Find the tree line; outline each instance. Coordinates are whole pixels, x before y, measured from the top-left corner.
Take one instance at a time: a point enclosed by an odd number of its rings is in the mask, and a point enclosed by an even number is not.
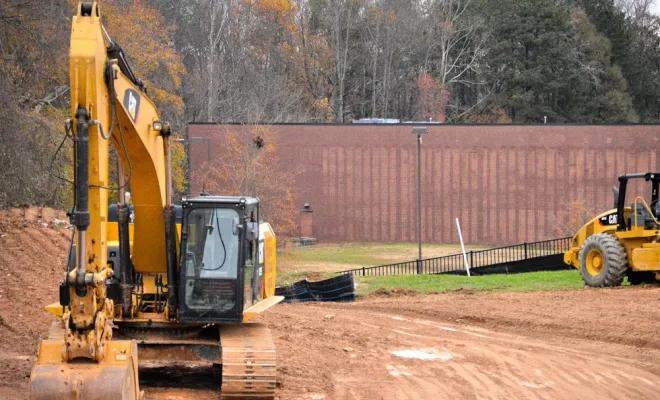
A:
[[[401,120],[475,123],[657,123],[660,119],[660,20],[650,13],[651,0],[160,0],[105,0],[100,3],[108,31],[125,49],[133,67],[149,86],[149,92],[164,116],[182,136],[187,123],[199,121],[261,123],[296,122],[346,123],[358,118],[396,118]],[[64,134],[62,123],[69,113],[68,50],[71,17],[78,2],[71,0],[5,0],[0,6],[0,123],[0,207],[25,203],[65,207],[70,188],[56,177],[71,176],[71,153],[70,142],[53,158]],[[185,190],[185,155],[180,148],[175,162],[178,191]]]
[[[615,123],[658,122],[660,92],[658,19],[650,13],[651,0],[266,0],[242,1],[185,0],[158,7],[177,28],[174,38],[189,73],[183,84],[187,121],[252,122],[347,122],[360,118],[390,118],[461,123],[471,122],[558,123]]]

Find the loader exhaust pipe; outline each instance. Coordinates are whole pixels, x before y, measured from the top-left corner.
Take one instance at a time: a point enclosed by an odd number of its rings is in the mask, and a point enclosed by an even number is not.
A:
[[[613,208],[617,208],[618,205],[619,191],[618,187],[614,186],[612,187],[613,195]]]

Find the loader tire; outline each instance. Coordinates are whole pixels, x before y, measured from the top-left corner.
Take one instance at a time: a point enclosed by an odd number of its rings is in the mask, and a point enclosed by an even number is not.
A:
[[[621,242],[615,237],[609,234],[602,233],[590,236],[585,241],[580,252],[580,271],[583,279],[586,284],[591,287],[609,287],[621,285],[628,269],[628,262],[625,248]]]
[[[630,285],[651,284],[656,283],[655,274],[654,272],[642,271],[628,271],[627,275]]]

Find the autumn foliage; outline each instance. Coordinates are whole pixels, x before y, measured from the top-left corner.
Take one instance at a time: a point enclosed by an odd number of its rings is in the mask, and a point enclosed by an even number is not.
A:
[[[68,75],[67,53],[59,50],[65,46],[67,39],[58,33],[67,19],[53,11],[63,6],[64,0],[47,2],[7,0],[0,5],[0,202],[0,208],[24,204],[61,205],[69,195],[69,189],[50,176],[49,171],[66,175],[69,171],[70,162],[64,155],[51,162],[51,157],[55,152],[60,139],[55,133],[63,134],[62,123],[67,114],[63,111],[69,97],[68,88],[64,83]]]
[[[558,214],[555,219],[555,229],[558,236],[574,236],[586,223],[590,221],[594,213],[588,209],[585,202],[580,200],[569,202],[564,210],[559,213]]]
[[[293,32],[297,31],[297,26],[295,20],[296,12],[298,11],[298,7],[294,1],[286,0],[245,0],[253,5],[255,9],[261,16],[282,26],[289,32]]]
[[[297,228],[295,202],[299,196],[294,190],[297,173],[291,168],[280,168],[280,162],[277,152],[277,135],[269,126],[251,126],[249,129],[228,131],[224,137],[212,144],[211,154],[215,157],[212,164],[205,163],[199,170],[195,171],[192,180],[199,183],[207,193],[221,195],[252,196],[259,197],[261,201],[261,210],[264,220],[272,224],[279,235],[292,235]]]
[[[445,122],[445,110],[450,98],[450,94],[448,89],[437,81],[429,74],[422,74],[417,81],[417,86],[419,93],[417,103],[417,118],[423,120],[427,120],[439,122]]]
[[[171,38],[176,31],[171,24],[167,23],[159,10],[142,1],[104,0],[101,5],[101,9],[104,25],[113,39],[123,47],[132,67],[138,75],[147,84],[149,97],[156,103],[161,111],[171,114],[182,114],[184,107],[183,99],[176,92],[180,87],[183,78],[187,73],[181,57],[172,44]],[[72,4],[77,4],[78,0],[70,0]]]
[[[466,123],[479,124],[508,124],[513,122],[511,118],[507,114],[503,108],[496,105],[491,105],[486,107],[482,110],[478,112],[472,113],[465,116],[460,121]]]

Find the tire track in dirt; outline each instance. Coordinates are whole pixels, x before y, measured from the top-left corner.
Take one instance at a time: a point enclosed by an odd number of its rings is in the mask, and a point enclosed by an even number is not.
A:
[[[470,307],[463,307],[465,299],[458,295],[370,299],[347,305],[329,304],[316,305],[304,304],[279,306],[263,318],[271,324],[280,357],[281,398],[326,399],[487,398],[540,399],[549,398],[619,398],[656,399],[660,383],[660,354],[651,335],[656,326],[657,308],[660,290],[656,288],[624,288],[615,291],[584,291],[558,293],[556,298],[547,293],[522,293],[503,296],[495,294],[470,295]],[[395,357],[392,352],[398,350],[429,351],[451,354],[451,358],[427,361]],[[611,311],[612,297],[622,304],[635,303],[643,313],[642,320],[636,315]],[[516,306],[530,301],[544,305],[540,310],[521,315],[518,324],[510,314],[516,312]],[[330,380],[321,374],[314,375],[305,368],[309,365],[322,365],[332,373]],[[549,323],[545,314],[555,309],[556,323]],[[595,335],[595,325],[603,325],[604,337]],[[579,308],[584,301],[591,304],[586,311]],[[562,314],[577,316],[581,318],[566,319]],[[631,320],[646,321],[636,325],[630,324]],[[583,338],[577,334],[582,330],[587,334]]]

